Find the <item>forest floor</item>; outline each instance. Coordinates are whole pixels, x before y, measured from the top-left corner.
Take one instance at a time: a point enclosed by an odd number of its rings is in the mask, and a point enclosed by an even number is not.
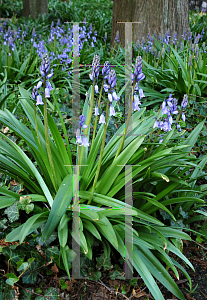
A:
[[[96,281],[85,279],[72,279],[71,281],[66,277],[58,277],[58,268],[57,271],[57,273],[53,266],[53,275],[46,275],[42,276],[41,273],[39,280],[33,288],[33,291],[37,290],[38,284],[43,283],[41,290],[44,292],[50,287],[56,288],[59,295],[60,295],[60,299],[68,300],[72,299],[81,300],[99,300],[124,299],[133,300],[137,299],[144,300],[154,299],[140,277],[137,277],[137,284],[134,286],[130,285],[129,280],[111,280],[107,274],[107,271],[102,273],[102,276],[100,280]],[[203,300],[207,299],[207,244],[202,243],[202,247],[195,244],[195,242],[184,241],[183,253],[189,260],[195,268],[195,272],[184,265],[180,259],[176,260],[185,268],[192,280],[192,290],[190,291],[187,278],[180,272],[179,273],[180,277],[178,281],[170,269],[169,272],[184,295],[186,300]],[[165,300],[176,300],[177,298],[159,283],[158,284]],[[60,287],[60,279],[63,278],[68,287],[63,290]],[[20,286],[25,290],[32,285]],[[36,298],[38,294],[34,293],[32,299]],[[51,297],[45,296],[41,299],[48,299]],[[124,289],[124,295],[122,292]]]

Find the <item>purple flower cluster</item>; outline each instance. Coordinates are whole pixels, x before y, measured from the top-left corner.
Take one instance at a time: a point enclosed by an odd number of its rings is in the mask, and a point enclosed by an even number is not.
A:
[[[135,86],[135,88],[133,94],[133,100],[134,98],[133,105],[133,111],[139,111],[140,109],[139,105],[141,105],[141,103],[139,99],[140,97],[140,99],[144,97],[145,97],[145,96],[142,89],[140,87],[139,89],[138,83],[138,81]],[[139,95],[138,97],[137,93],[138,91]]]
[[[109,61],[105,61],[102,71],[103,79],[104,77],[104,82],[103,87],[105,92],[108,93],[109,106],[109,116],[116,116],[116,114],[114,108],[112,104],[113,100],[117,101],[120,99],[117,95],[115,91],[116,79],[117,81],[115,70],[111,70],[110,67]],[[96,54],[93,59],[91,72],[89,76],[92,81],[96,81],[98,79],[99,73],[100,61],[100,57]],[[104,110],[100,117],[99,122],[100,123],[102,123],[106,124],[105,119],[105,113]],[[99,111],[96,103],[95,112],[95,116],[99,116]],[[98,93],[98,85],[96,84],[95,83],[94,88],[95,92]]]
[[[142,89],[138,87],[139,82],[143,80],[145,77],[146,76],[142,73],[142,69],[143,65],[142,62],[142,58],[141,56],[137,56],[135,64],[135,66],[134,75],[133,73],[131,74],[132,80],[133,82],[135,79],[136,84],[133,93],[133,100],[134,98],[133,107],[133,111],[138,111],[140,110],[139,106],[141,103],[139,99],[139,97],[141,98],[145,97],[145,96]],[[137,94],[137,92],[139,92],[139,96]]]
[[[102,69],[102,75],[104,76],[104,80],[108,79],[109,71],[110,73],[110,68],[109,61],[105,61],[104,66]]]
[[[20,38],[20,28],[18,28],[18,31],[14,30],[15,31],[12,31],[10,26],[9,25],[7,32],[1,25],[0,27],[0,34],[1,40],[3,36],[3,45],[9,47],[9,56],[11,56],[11,52],[15,51],[14,50],[15,45],[15,41]],[[8,22],[5,22],[5,26],[7,23]]]
[[[100,59],[99,55],[94,55],[94,58],[93,59],[91,73],[89,75],[90,79],[93,81],[98,78],[99,74],[100,60]]]
[[[77,129],[76,134],[76,144],[77,142],[80,146],[84,145],[82,146],[87,147],[89,146],[88,140],[86,136],[84,136],[81,134],[81,131],[85,131],[82,129],[84,129],[88,127],[87,125],[83,125],[83,124],[85,121],[85,116],[84,114],[80,116],[79,119],[80,119],[79,126],[81,126]],[[82,139],[82,135],[83,137]]]
[[[52,78],[53,74],[53,68],[49,74],[50,68],[50,63],[47,54],[43,56],[43,57],[40,68],[40,74],[41,74],[43,78],[38,82],[37,86],[34,86],[32,94],[33,99],[37,101],[36,104],[37,105],[44,105],[43,101],[42,100],[42,96],[43,92],[40,92],[38,95],[38,91],[42,86],[42,85],[46,80],[45,93],[45,98],[49,98],[50,96],[50,92],[52,89],[52,87],[50,83],[47,79],[48,79]]]
[[[115,70],[114,69],[110,69],[109,61],[105,61],[102,71],[102,74],[104,78],[104,82],[103,87],[105,92],[108,93],[109,107],[109,116],[116,116],[115,110],[112,104],[114,100],[115,101],[119,101],[120,98],[117,95],[115,89],[117,79]],[[133,109],[134,111],[139,110],[140,110],[139,105],[141,104],[139,100],[139,98],[145,97],[142,89],[138,86],[139,82],[145,78],[145,76],[142,72],[142,59],[139,55],[136,60],[135,67],[135,71],[133,75],[132,73],[132,79],[135,79],[136,83],[134,91],[134,96]],[[92,71],[90,75],[91,80],[95,80],[96,79],[95,72],[96,68],[98,69],[100,61],[99,56],[98,58],[98,64],[95,63],[95,62],[97,58],[94,56],[93,64],[92,67]],[[105,119],[105,112],[103,112],[100,117],[99,122],[99,123],[103,123],[106,124]],[[99,116],[99,112],[96,104],[95,111],[95,116]],[[98,92],[98,87],[99,86],[95,85],[95,92]],[[137,93],[138,91],[139,95],[138,97]],[[98,70],[97,73],[99,74]]]
[[[135,79],[136,82],[142,81],[145,77],[145,76],[142,72],[143,63],[142,62],[142,58],[141,56],[137,56],[135,64],[135,67],[134,74],[132,74],[132,79]]]
[[[163,101],[161,108],[162,108],[162,115],[166,115],[166,116],[163,121],[158,121],[156,117],[155,120],[155,122],[153,128],[159,128],[164,131],[167,132],[171,130],[172,129],[171,125],[173,124],[173,115],[175,115],[179,113],[177,107],[177,99],[173,98],[172,95],[173,94],[170,94],[168,99]],[[186,94],[185,94],[181,103],[181,112],[187,106],[188,102],[188,98]],[[179,132],[181,132],[180,124],[176,123],[176,126]],[[184,123],[186,119],[184,113],[182,113],[182,119]]]
[[[184,112],[183,111],[187,106],[188,102],[188,98],[187,94],[185,94],[181,103],[182,115],[182,119],[184,123],[186,119]]]
[[[173,115],[178,113],[177,108],[177,99],[173,98],[172,99],[172,94],[170,94],[168,99],[163,101],[162,106],[162,115],[166,115],[164,121],[162,121],[158,122],[157,118],[156,120],[153,127],[154,128],[158,127],[159,128],[162,130],[167,132],[171,130],[172,129],[171,126],[173,122],[172,114]]]
[[[85,41],[89,41],[91,39],[92,31],[92,22],[90,25],[88,31],[85,26],[86,22],[86,18],[85,17],[83,24],[84,24],[83,27],[80,27],[81,32],[80,36],[81,42],[82,45],[80,45],[82,50],[83,42]],[[94,47],[94,42],[96,42],[97,31],[94,31],[94,36],[92,36],[91,47]]]
[[[102,70],[102,74],[104,75],[105,82],[103,86],[104,90],[108,93],[108,98],[110,107],[110,111],[109,116],[116,116],[115,110],[112,104],[113,100],[118,101],[119,101],[120,98],[117,95],[115,89],[116,81],[117,79],[115,70],[113,69],[110,70],[110,68],[107,60],[107,63],[106,61]],[[104,123],[105,121],[104,115],[102,113],[99,123]]]

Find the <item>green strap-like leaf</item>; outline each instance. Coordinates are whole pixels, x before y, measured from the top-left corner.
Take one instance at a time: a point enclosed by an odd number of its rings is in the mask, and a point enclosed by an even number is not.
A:
[[[2,187],[0,187],[0,194],[6,195],[14,198],[17,200],[19,200],[20,196],[20,195],[14,192]]]
[[[58,236],[59,242],[62,247],[65,247],[66,244],[68,239],[68,223],[70,219],[67,215],[68,214],[64,214],[62,217],[58,227]]]
[[[127,163],[128,161],[141,145],[145,137],[146,136],[142,137],[137,137],[133,142],[129,144],[127,148],[124,149],[116,159],[109,167],[100,180],[100,181],[97,188],[95,189],[96,193],[100,193],[106,195],[116,178],[121,171]]]
[[[112,225],[108,219],[104,216],[101,216],[100,214],[99,221],[96,221],[95,224],[98,229],[103,236],[115,247],[116,250],[118,247],[118,243],[115,232]]]
[[[21,149],[18,145],[17,145],[11,140],[6,136],[4,134],[0,133],[0,137],[1,136],[5,139],[6,139],[9,144],[15,148],[22,158],[27,165],[35,176],[41,187],[48,201],[50,206],[52,207],[53,201],[52,197],[42,177],[31,161],[27,156]]]
[[[89,220],[97,221],[99,218],[99,214],[91,207],[93,206],[82,204],[80,204],[80,216],[83,218],[85,218]]]
[[[63,247],[61,246],[60,245],[61,254],[64,266],[67,274],[70,279],[70,274],[68,264],[68,251],[67,251],[69,248],[67,245]]]
[[[159,260],[155,257],[151,251],[145,247],[141,246],[136,246],[142,251],[136,250],[136,251],[148,269],[150,273],[166,287],[174,295],[180,299],[184,299],[184,296],[167,271],[162,265]]]
[[[102,240],[101,238],[101,234],[100,236],[99,232],[93,224],[92,222],[85,219],[82,220],[83,224],[84,228],[85,228],[97,238],[97,239]]]
[[[133,265],[137,271],[144,281],[148,288],[152,294],[155,300],[164,300],[164,298],[160,290],[151,274],[150,270],[149,270],[144,262],[140,256],[140,252],[135,245],[133,253]]]
[[[6,208],[14,204],[17,199],[12,197],[4,196],[0,196],[0,209]]]
[[[64,179],[61,184],[54,200],[49,216],[48,220],[43,231],[43,238],[44,240],[48,239],[55,229],[60,221],[60,220],[67,210],[71,202],[73,193],[73,187],[72,180],[75,175],[69,174],[64,178]]]
[[[4,241],[10,242],[19,240],[21,244],[24,241],[25,237],[31,233],[44,223],[47,220],[49,212],[43,212],[45,213],[37,214],[31,217],[23,224],[17,228],[16,228],[6,236],[6,240]]]
[[[104,128],[104,124],[101,124],[101,125],[98,132],[94,142],[93,151],[91,151],[87,159],[86,166],[85,165],[84,169],[80,184],[80,189],[85,190],[88,186],[90,183],[88,179],[89,175],[90,174],[96,160],[97,156],[102,140],[103,132]]]
[[[111,207],[115,207],[122,208],[126,207],[127,208],[132,209],[132,207],[126,203],[111,197],[109,197],[105,195],[94,193],[93,202],[99,203],[99,204]],[[140,210],[133,207],[133,211],[134,210],[138,213],[137,217],[148,222],[149,222],[162,226],[163,224],[163,223],[148,214],[143,212]],[[90,192],[86,191],[80,191],[80,198],[87,200],[88,200],[90,196]]]

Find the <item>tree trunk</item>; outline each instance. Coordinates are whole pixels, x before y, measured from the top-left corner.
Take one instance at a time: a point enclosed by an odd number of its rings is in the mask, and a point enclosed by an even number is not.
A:
[[[23,0],[23,17],[29,17],[30,13],[30,1],[28,0]]]
[[[114,42],[117,31],[119,31],[119,39],[122,47],[125,47],[125,23],[119,24],[115,22],[128,22],[126,21],[135,22],[142,22],[139,24],[133,24],[133,42],[137,43],[138,40],[142,41],[142,37],[146,38],[148,34],[153,35],[156,31],[156,35],[160,33],[163,35],[169,31],[171,36],[177,31],[177,38],[179,39],[183,33],[190,30],[189,23],[189,0],[114,0],[113,9],[112,27],[111,42],[111,46],[114,46]]]
[[[39,15],[40,14],[44,14],[44,13],[48,14],[48,0],[23,0],[23,17],[29,17],[29,16],[35,19],[37,19]]]

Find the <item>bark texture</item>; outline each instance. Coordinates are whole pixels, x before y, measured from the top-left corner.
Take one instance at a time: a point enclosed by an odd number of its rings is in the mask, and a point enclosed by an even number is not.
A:
[[[123,48],[125,45],[125,27],[124,23],[122,24],[116,22],[142,22],[139,24],[133,24],[133,42],[135,43],[139,40],[141,41],[143,37],[146,38],[148,34],[153,35],[156,31],[156,34],[166,34],[169,30],[171,37],[176,31],[178,40],[182,34],[186,31],[190,31],[189,22],[189,0],[114,0],[113,9],[112,27],[111,42],[111,46],[113,46],[117,30],[119,33],[119,39]]]
[[[48,0],[23,0],[23,15],[24,17],[28,17],[30,16],[36,19],[38,18],[39,14],[44,14],[44,13],[48,14]]]

